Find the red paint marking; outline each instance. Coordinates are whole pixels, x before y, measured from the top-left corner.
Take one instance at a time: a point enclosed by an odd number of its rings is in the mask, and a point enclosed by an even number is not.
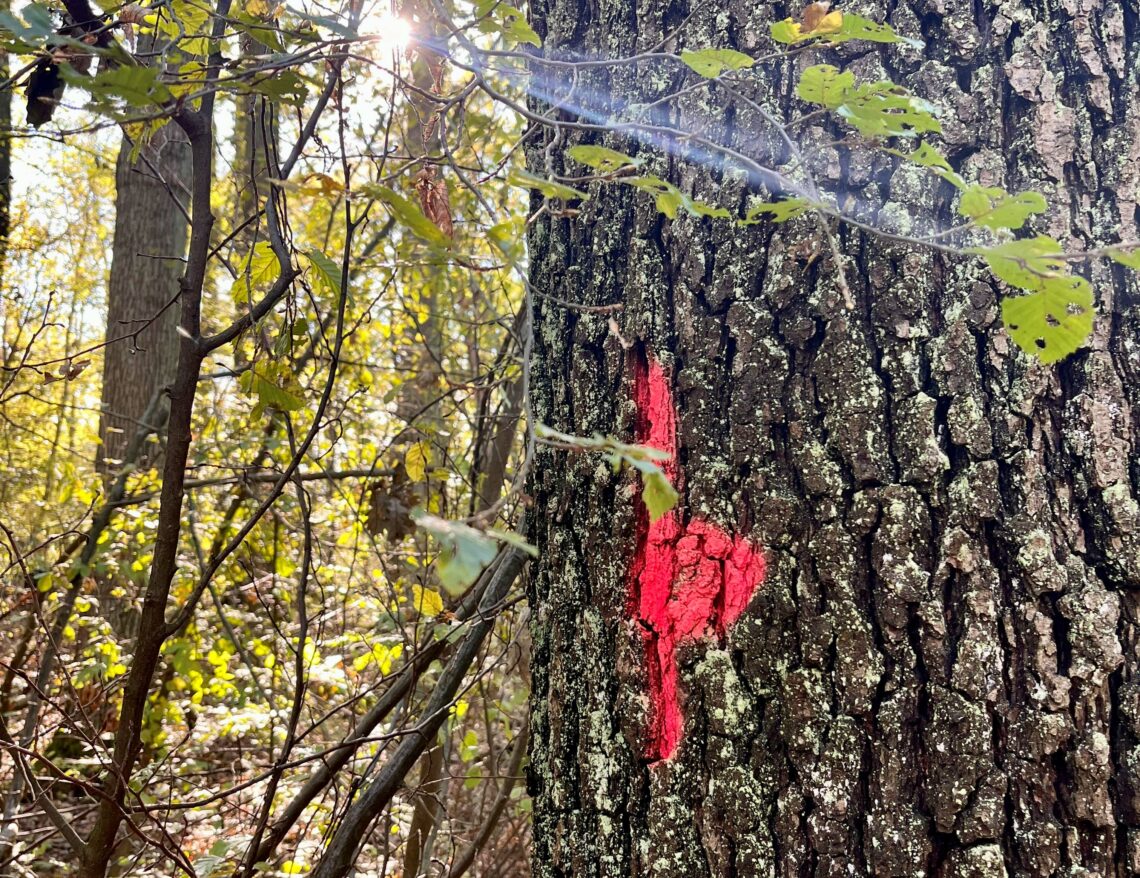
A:
[[[759,548],[743,537],[729,535],[703,520],[692,520],[683,525],[677,508],[653,522],[644,522],[629,575],[630,611],[643,624],[653,718],[646,755],[650,759],[668,759],[675,751],[683,730],[683,715],[679,701],[676,650],[683,642],[711,635],[721,640],[746,608],[751,597],[764,578],[765,560]],[[669,453],[672,457],[661,466],[675,487],[682,487],[677,456],[676,416],[669,383],[659,364],[651,358],[645,363],[639,363],[635,377],[635,395],[638,411],[638,441]]]

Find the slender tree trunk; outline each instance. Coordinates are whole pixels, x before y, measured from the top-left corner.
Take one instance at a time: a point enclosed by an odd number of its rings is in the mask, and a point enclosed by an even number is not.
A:
[[[239,121],[235,124],[233,138],[238,189],[234,200],[235,222],[243,222],[267,202],[270,192],[270,179],[274,178],[279,169],[278,142],[279,105],[262,95],[250,94],[236,102],[239,112]],[[265,240],[268,235],[265,217],[260,217],[257,222],[247,226],[237,238],[246,249],[253,247],[257,240]],[[241,37],[241,53],[246,58],[269,52],[269,48],[248,34]]]
[[[116,165],[116,212],[113,255],[108,290],[107,330],[101,403],[99,466],[107,475],[114,471],[155,389],[171,381],[178,356],[178,293],[188,238],[188,223],[176,200],[185,206],[188,201],[186,186],[190,175],[190,153],[185,137],[175,124],[166,124],[133,161],[133,145],[124,137]]]
[[[1099,264],[1091,269],[1100,312],[1090,347],[1054,369],[1029,362],[1001,331],[994,281],[971,265],[841,229],[854,308],[848,311],[811,222],[741,231],[707,220],[666,220],[629,187],[599,187],[574,220],[545,214],[531,229],[532,278],[539,292],[587,305],[618,304],[627,353],[602,316],[536,299],[535,418],[565,432],[645,439],[665,413],[635,416],[635,383],[655,358],[676,405],[681,529],[705,522],[764,547],[767,572],[743,615],[723,634],[681,644],[678,654],[681,730],[670,758],[654,750],[658,711],[649,696],[657,632],[629,618],[647,529],[632,476],[614,476],[598,458],[545,448],[535,463],[533,535],[543,554],[531,585],[534,631],[531,793],[535,804],[536,876],[971,876],[1133,875],[1140,872],[1140,296],[1136,281]],[[1135,1],[907,0],[858,8],[927,43],[923,52],[843,50],[863,78],[891,75],[944,107],[945,143],[954,162],[971,178],[1046,191],[1056,209],[1040,229],[1074,246],[1136,235],[1140,148],[1140,8]],[[680,48],[729,47],[760,55],[769,23],[797,9],[732,1],[688,7],[618,1],[535,0],[534,21],[547,53],[626,55],[651,48],[686,18]],[[845,206],[874,223],[917,212],[950,223],[951,193],[882,163],[830,148],[818,168]],[[607,117],[626,101],[648,103],[679,82],[679,66],[580,73],[575,90]],[[754,153],[764,122],[714,88],[711,96],[693,95],[668,120]],[[747,190],[720,166],[699,167],[642,150],[652,169],[703,200],[739,206]],[[758,69],[747,93],[770,110],[790,110],[790,63]],[[824,144],[837,132],[817,128],[803,137]],[[537,143],[530,163],[543,171],[544,144]],[[629,153],[630,140],[602,141]]]

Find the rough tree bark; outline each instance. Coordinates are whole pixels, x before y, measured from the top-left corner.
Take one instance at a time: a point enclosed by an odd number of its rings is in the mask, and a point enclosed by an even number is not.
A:
[[[159,130],[136,161],[131,161],[132,144],[124,138],[116,163],[116,213],[112,262],[108,287],[107,338],[110,343],[105,349],[101,403],[99,469],[108,474],[113,473],[155,389],[172,380],[179,350],[177,333],[179,307],[176,301],[188,237],[188,222],[176,203],[188,204],[187,184],[190,177],[190,152],[184,134],[172,123]]]
[[[644,632],[627,618],[629,563],[645,524],[634,483],[592,456],[545,449],[534,466],[532,535],[543,553],[531,585],[534,644],[531,790],[535,803],[535,875],[553,876],[1122,876],[1140,873],[1140,301],[1136,281],[1103,264],[1091,268],[1100,311],[1091,345],[1055,369],[1029,362],[1001,332],[996,285],[980,268],[927,252],[840,229],[855,308],[847,310],[811,222],[741,231],[707,220],[664,220],[645,197],[613,185],[598,189],[577,218],[543,216],[531,229],[532,277],[539,292],[588,305],[621,303],[620,334],[659,359],[677,400],[683,519],[703,518],[766,547],[765,581],[722,644],[707,639],[681,650],[684,733],[672,759],[648,759]],[[842,53],[861,77],[878,78],[882,70],[944,107],[945,146],[957,166],[974,179],[1045,191],[1055,210],[1039,227],[1073,247],[1137,236],[1140,171],[1140,7],[1135,0],[905,0],[858,3],[858,9],[927,42],[920,53],[849,47]],[[635,436],[632,360],[601,315],[536,299],[535,418],[569,434]],[[649,49],[685,19],[680,48],[728,47],[761,55],[769,22],[799,11],[782,4],[534,0],[534,22],[548,54],[573,51],[612,57]],[[911,214],[950,220],[950,194],[924,177],[828,148],[815,168],[845,206],[872,222]],[[762,119],[714,91],[687,97],[667,119],[749,151],[764,150]],[[681,74],[670,67],[581,72],[574,93],[607,115],[626,102],[649,102],[675,87]],[[650,168],[705,201],[739,206],[747,190],[730,172],[657,157]],[[790,110],[791,63],[757,70],[751,96],[770,109]],[[804,131],[807,142],[829,142],[834,130]],[[530,162],[542,171],[545,143],[536,144]],[[633,142],[612,136],[601,142],[629,152]]]

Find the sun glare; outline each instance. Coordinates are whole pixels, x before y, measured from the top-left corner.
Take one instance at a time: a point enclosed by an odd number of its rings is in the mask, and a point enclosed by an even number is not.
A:
[[[362,32],[374,38],[377,46],[384,53],[397,52],[403,49],[411,41],[412,32],[411,23],[393,14],[382,0],[364,18],[361,28]]]

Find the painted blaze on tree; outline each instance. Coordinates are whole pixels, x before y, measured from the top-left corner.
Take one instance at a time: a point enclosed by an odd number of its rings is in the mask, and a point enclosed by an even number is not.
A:
[[[645,752],[647,759],[666,759],[673,755],[683,732],[683,712],[678,689],[677,648],[687,641],[713,635],[722,641],[729,627],[740,617],[765,574],[765,561],[761,551],[746,538],[732,535],[697,517],[683,523],[680,509],[674,508],[653,520],[647,512],[639,527],[637,546],[629,571],[629,613],[642,625],[652,716]],[[637,408],[638,441],[671,455],[662,467],[673,486],[680,488],[682,477],[677,456],[676,410],[668,378],[654,357],[636,360],[634,389]]]

